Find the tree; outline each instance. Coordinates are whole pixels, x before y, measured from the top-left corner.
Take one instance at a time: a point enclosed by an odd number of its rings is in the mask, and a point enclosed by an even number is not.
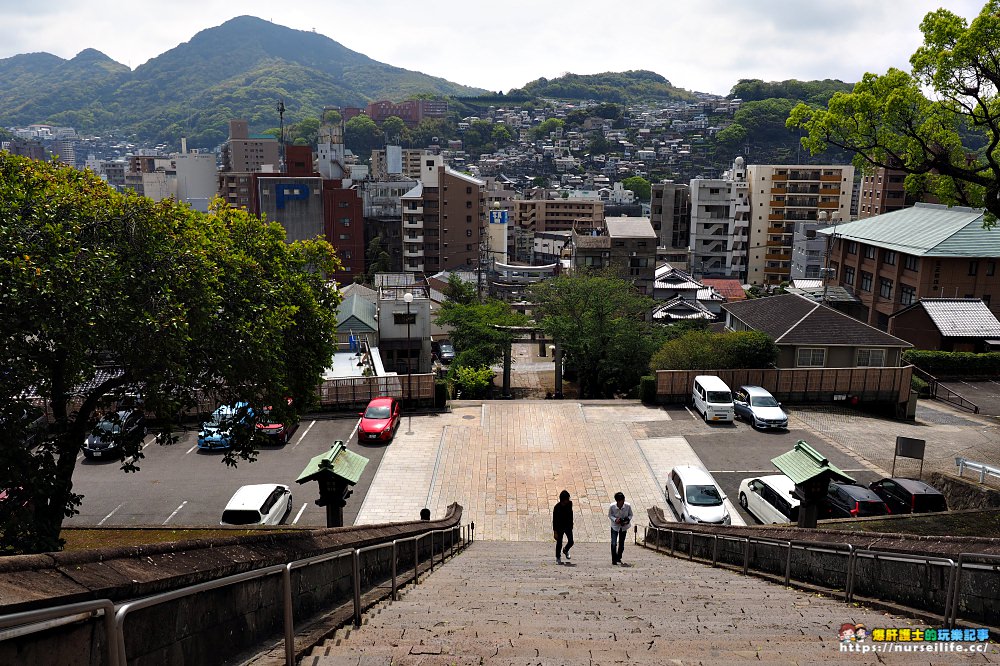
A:
[[[640,378],[648,371],[650,357],[662,341],[663,330],[645,321],[645,316],[652,310],[653,300],[638,293],[633,285],[624,280],[604,274],[584,274],[571,276],[560,276],[531,286],[531,299],[536,305],[534,312],[537,322],[545,332],[561,346],[567,367],[576,373],[581,398],[610,397],[627,393],[639,385]]]
[[[643,177],[636,176],[623,179],[622,183],[625,188],[632,191],[640,201],[650,201],[651,195],[651,183]]]
[[[388,116],[382,123],[382,130],[388,144],[401,145],[408,142],[409,138],[409,131],[404,121],[397,116]]]
[[[490,299],[482,303],[471,299],[467,286],[461,285],[457,300],[449,300],[444,303],[436,320],[438,324],[452,328],[450,336],[458,354],[450,366],[452,371],[462,367],[478,369],[495,365],[503,360],[505,350],[510,347],[514,335],[495,326],[523,326],[529,323],[527,317],[514,311],[506,302]],[[450,278],[449,291],[455,285]]]
[[[757,331],[748,331],[715,333],[705,330],[687,332],[680,336],[665,342],[649,361],[651,370],[670,369],[694,369],[699,370],[745,368],[767,368],[773,364],[778,354],[777,346],[767,334]]]
[[[5,423],[26,406],[28,389],[46,403],[53,421],[36,449],[23,448],[19,427],[0,429],[0,486],[20,496],[7,505],[25,508],[16,515],[0,514],[0,551],[37,552],[59,549],[62,520],[75,513],[82,498],[72,491],[72,476],[82,444],[103,410],[122,403],[127,395],[142,397],[144,409],[167,421],[196,404],[200,396],[214,396],[223,401],[245,400],[258,409],[269,404],[290,418],[314,399],[315,387],[336,348],[336,310],[340,295],[323,277],[338,266],[332,246],[320,240],[286,244],[283,228],[217,202],[207,215],[170,200],[158,203],[132,193],[120,195],[90,173],[0,153],[0,311],[0,336],[5,341],[0,359],[0,416]],[[250,434],[237,440],[224,459],[229,465],[256,457]],[[121,460],[124,471],[136,471],[143,452],[138,444],[126,444]]]
[[[345,125],[344,136],[345,146],[357,155],[366,157],[370,155],[372,150],[382,145],[382,134],[375,122],[366,115],[359,115],[350,119]]]
[[[558,118],[549,118],[541,123],[533,129],[533,136],[537,139],[541,139],[548,138],[551,133],[564,126],[564,121]]]
[[[590,153],[595,155],[600,154],[606,154],[611,150],[611,145],[605,137],[601,134],[596,136],[590,141],[588,149]]]
[[[1000,211],[1000,102],[996,93],[1000,82],[1000,0],[989,0],[971,24],[947,9],[929,12],[920,24],[924,44],[911,56],[912,74],[893,68],[883,75],[867,73],[850,93],[837,93],[831,98],[827,109],[798,105],[792,110],[787,125],[804,129],[809,133],[801,142],[815,154],[832,145],[855,152],[855,164],[867,170],[874,166],[901,169],[909,174],[906,187],[912,192],[925,189],[946,203],[985,207],[989,213],[987,223],[992,225]],[[933,100],[924,95],[924,88],[934,92]]]
[[[286,141],[298,145],[306,145],[313,146],[317,145],[320,125],[320,120],[314,117],[310,117],[292,125],[286,129]]]
[[[389,272],[391,265],[391,256],[383,249],[381,236],[375,236],[369,243],[366,249],[366,262],[367,268],[366,277],[366,281],[370,284],[374,283],[374,277],[376,273],[383,272]]]

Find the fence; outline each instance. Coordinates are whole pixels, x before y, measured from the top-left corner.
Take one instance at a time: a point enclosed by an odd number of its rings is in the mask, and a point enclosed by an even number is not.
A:
[[[976,414],[980,413],[980,408],[975,404],[956,392],[941,384],[940,380],[917,367],[913,365],[913,374],[922,379],[928,383],[928,390],[931,398],[946,402],[963,409],[967,409]]]
[[[930,611],[941,616],[948,627],[954,628],[960,610],[971,620],[992,623],[1000,612],[1000,600],[998,596],[1000,556],[961,553],[956,560],[949,557],[910,552],[900,552],[857,548],[847,543],[740,536],[720,532],[651,526],[645,528],[643,541],[638,542],[638,527],[635,541],[648,548],[693,560],[698,559],[714,566],[728,563],[748,575],[751,571],[780,578],[787,587],[791,581],[820,585],[841,591],[844,602],[851,603],[861,594],[875,599],[899,603],[912,608]]]
[[[733,389],[744,384],[764,387],[780,400],[799,402],[829,402],[841,397],[855,397],[862,402],[882,402],[896,405],[905,404],[909,398],[912,366],[899,367],[859,368],[779,368],[757,369],[681,370],[660,370],[656,372],[658,403],[689,402],[695,376],[708,374],[717,375]]]
[[[372,398],[380,396],[390,396],[399,398],[407,405],[423,405],[433,403],[435,395],[435,374],[412,374],[404,375],[340,378],[325,380],[317,387],[317,398],[320,406],[324,408],[351,407],[361,407],[367,404]]]
[[[219,663],[225,657],[257,644],[279,630],[284,635],[285,663],[290,666],[295,663],[295,616],[308,616],[350,600],[354,625],[360,627],[363,609],[362,593],[371,591],[390,581],[389,598],[397,599],[401,570],[414,585],[420,582],[421,564],[432,572],[438,555],[440,563],[474,541],[474,524],[425,531],[425,533],[359,548],[352,548],[236,574],[116,605],[104,599],[0,616],[0,639],[32,636],[65,625],[91,624],[100,616],[102,628],[90,627],[90,655],[80,660],[81,650],[71,651],[77,663],[137,664],[184,663]],[[61,656],[42,645],[39,651],[47,657],[35,663],[58,663]],[[237,600],[244,613],[237,618],[228,618],[225,611]]]

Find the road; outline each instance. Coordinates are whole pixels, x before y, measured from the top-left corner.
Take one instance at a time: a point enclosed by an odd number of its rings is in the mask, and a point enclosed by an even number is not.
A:
[[[74,491],[85,496],[79,514],[65,521],[67,527],[98,526],[169,526],[173,527],[216,526],[229,499],[241,485],[259,483],[281,483],[291,486],[294,501],[292,510],[285,520],[286,524],[317,527],[325,525],[325,509],[314,504],[318,494],[315,484],[296,485],[295,480],[312,457],[328,449],[335,440],[347,441],[349,449],[369,458],[369,463],[344,510],[345,524],[352,525],[385,451],[386,445],[359,445],[352,436],[358,421],[357,417],[335,419],[324,416],[319,418],[305,417],[287,445],[263,448],[254,463],[241,462],[235,469],[222,464],[222,453],[201,452],[196,447],[197,429],[181,432],[178,443],[166,446],[157,445],[151,432],[144,441],[144,459],[139,462],[140,471],[129,474],[120,471],[120,462],[79,459],[74,476]]]

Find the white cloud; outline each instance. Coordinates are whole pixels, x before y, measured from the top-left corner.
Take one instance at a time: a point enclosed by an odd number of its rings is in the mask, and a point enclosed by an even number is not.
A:
[[[314,30],[376,60],[473,86],[505,91],[543,76],[550,79],[568,71],[582,74],[633,69],[655,70],[683,88],[725,94],[741,77],[767,80],[829,78],[855,81],[866,71],[884,72],[890,66],[908,69],[908,57],[920,43],[919,23],[924,14],[944,4],[942,0],[843,0],[818,3],[799,0],[703,0],[693,3],[630,0],[620,3],[579,0],[574,3],[557,3],[550,0],[510,0],[505,3],[471,3],[454,0],[427,0],[421,4],[391,0],[276,3],[250,0],[237,4],[215,0],[150,0],[128,4],[109,0],[47,0],[40,2],[0,0],[0,25],[5,26],[0,58],[42,50],[68,59],[85,48],[94,48],[133,68],[191,38],[196,32],[222,23],[240,12],[300,30]],[[982,0],[947,0],[948,9],[970,19],[982,8]]]

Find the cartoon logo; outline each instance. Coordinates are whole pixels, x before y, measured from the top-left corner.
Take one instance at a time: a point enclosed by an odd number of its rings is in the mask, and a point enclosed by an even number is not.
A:
[[[841,643],[852,643],[855,639],[855,625],[852,623],[843,623],[840,628],[839,635]]]
[[[866,628],[864,624],[859,623],[856,624],[854,629],[855,637],[855,642],[863,642],[866,640],[868,633]]]

